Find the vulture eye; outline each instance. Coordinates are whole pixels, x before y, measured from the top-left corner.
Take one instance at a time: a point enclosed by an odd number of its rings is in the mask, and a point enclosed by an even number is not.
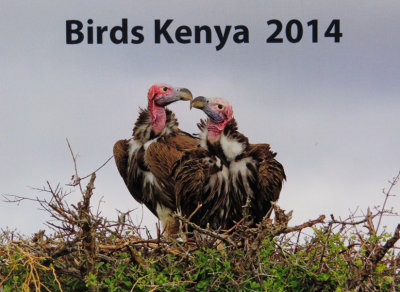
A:
[[[218,103],[218,107],[217,105],[218,109],[223,109],[223,105],[219,104]]]
[[[162,90],[164,92],[166,92],[168,89],[168,87],[163,87]]]

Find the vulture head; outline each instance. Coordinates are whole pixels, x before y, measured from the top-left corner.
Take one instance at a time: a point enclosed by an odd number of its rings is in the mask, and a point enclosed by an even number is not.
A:
[[[221,133],[224,129],[227,123],[232,119],[233,115],[233,110],[231,105],[226,99],[217,97],[211,98],[207,98],[203,96],[199,96],[191,101],[190,107],[192,107],[200,109],[209,117],[208,130],[209,141],[212,142],[217,141]]]
[[[152,127],[155,134],[161,133],[165,126],[166,118],[166,113],[164,107],[174,102],[181,100],[192,100],[193,98],[191,93],[188,89],[184,88],[175,87],[165,84],[155,84],[150,87],[148,94],[148,108],[151,114],[152,118]]]

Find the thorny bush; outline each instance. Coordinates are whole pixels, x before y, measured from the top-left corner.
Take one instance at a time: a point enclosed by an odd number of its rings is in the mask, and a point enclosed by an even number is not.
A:
[[[54,188],[49,184],[41,190],[50,194],[50,199],[34,199],[52,218],[45,223],[54,233],[48,234],[42,229],[29,239],[9,230],[2,230],[0,237],[0,291],[156,291],[319,291],[400,291],[400,256],[396,244],[400,236],[400,223],[393,233],[389,233],[379,225],[386,215],[396,215],[392,210],[388,211],[385,206],[392,190],[399,179],[400,173],[390,182],[390,188],[385,193],[385,201],[382,207],[367,210],[362,216],[354,213],[346,219],[337,219],[332,214],[328,220],[324,215],[296,226],[288,226],[292,213],[286,213],[275,204],[273,219],[265,219],[255,228],[249,228],[243,220],[228,231],[217,231],[201,228],[176,215],[184,224],[190,224],[195,231],[190,240],[167,239],[158,232],[157,238],[152,238],[149,232],[133,223],[130,212],[119,214],[118,220],[112,221],[102,217],[99,208],[94,213],[91,204],[96,174],[92,174],[85,190],[81,186],[82,179],[76,171],[73,185],[81,190],[82,197],[77,204],[67,203],[66,199],[70,193],[58,186]],[[28,199],[21,197],[9,197],[5,200],[14,202]]]

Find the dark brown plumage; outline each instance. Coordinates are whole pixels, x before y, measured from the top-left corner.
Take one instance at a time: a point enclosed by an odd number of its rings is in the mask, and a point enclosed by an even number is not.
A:
[[[283,166],[275,159],[276,154],[270,150],[270,145],[266,144],[250,144],[247,137],[238,131],[237,123],[233,117],[233,111],[229,102],[221,98],[210,98],[198,97],[192,101],[192,105],[203,110],[209,117],[207,121],[202,120],[198,125],[200,130],[200,144],[209,154],[218,157],[229,170],[229,182],[228,201],[230,205],[230,224],[241,219],[246,212],[250,215],[250,220],[255,224],[261,221],[271,211],[271,202],[278,200],[283,183],[286,178]]]
[[[229,204],[228,193],[229,178],[228,169],[217,156],[211,155],[204,149],[198,147],[198,149],[186,152],[184,156],[177,163],[172,175],[175,182],[175,190],[179,212],[191,221],[203,227],[209,226],[214,229],[224,229],[228,227],[230,223],[231,204]]]
[[[141,109],[133,130],[132,138],[127,140],[120,140],[115,143],[113,151],[117,168],[129,191],[136,201],[144,204],[153,214],[159,218],[166,234],[171,235],[177,233],[178,225],[176,221],[170,214],[176,210],[176,203],[173,182],[169,178],[174,163],[181,158],[184,152],[198,147],[198,143],[195,138],[179,129],[177,120],[174,114],[163,106],[181,99],[191,99],[191,93],[186,89],[177,89],[165,84],[155,84],[148,92],[149,105],[148,109]]]

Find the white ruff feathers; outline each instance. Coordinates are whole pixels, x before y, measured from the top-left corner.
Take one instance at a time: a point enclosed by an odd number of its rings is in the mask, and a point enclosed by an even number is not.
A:
[[[155,142],[157,142],[157,141],[159,137],[158,137],[156,138],[155,138],[146,142],[143,146],[145,151],[146,151],[151,144]]]
[[[199,143],[202,148],[208,150],[207,143],[207,139],[208,131],[206,128],[205,130],[200,132],[199,135]]]
[[[232,176],[232,180],[234,188],[237,188],[238,179],[241,175],[241,180],[245,189],[248,194],[252,193],[252,191],[249,184],[248,178],[252,177],[252,173],[249,170],[247,166],[248,163],[253,164],[255,163],[251,157],[247,157],[238,161],[232,161],[229,168],[230,172]]]
[[[225,135],[221,135],[220,143],[225,155],[229,161],[230,161],[234,160],[237,156],[241,154],[245,148],[245,145],[227,137]]]
[[[133,139],[130,139],[129,142],[128,152],[129,156],[128,163],[128,173],[131,165],[130,162],[134,153],[143,145],[140,142]]]

